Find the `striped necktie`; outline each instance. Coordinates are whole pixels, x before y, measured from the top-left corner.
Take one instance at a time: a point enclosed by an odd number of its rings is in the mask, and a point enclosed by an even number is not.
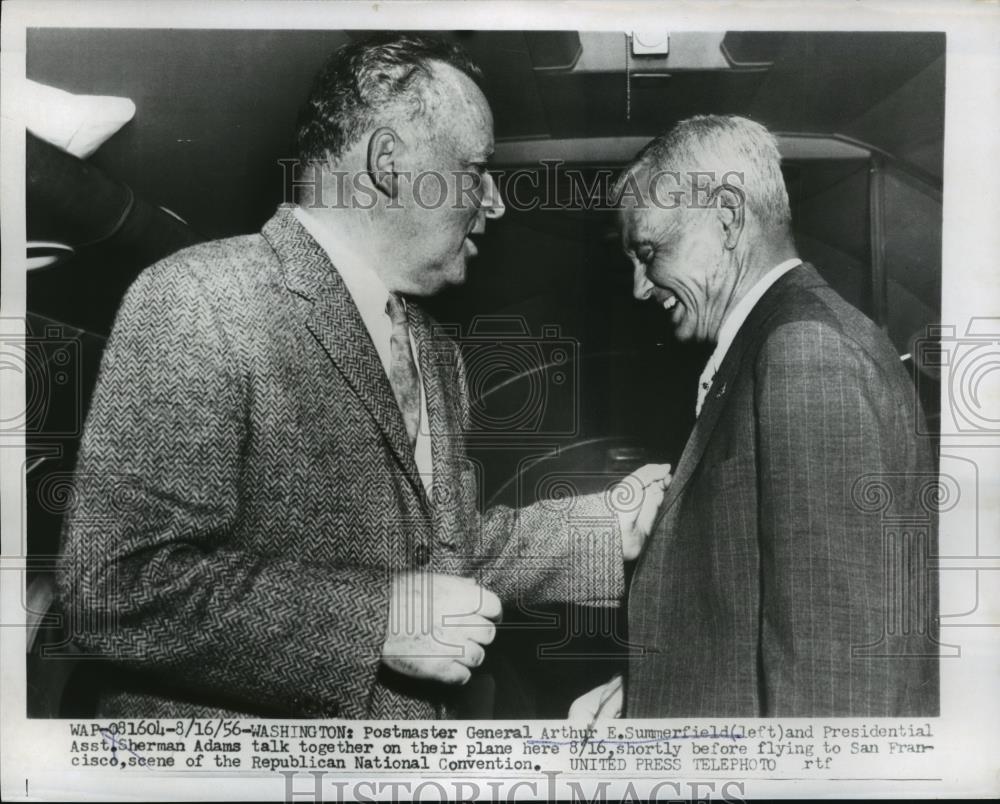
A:
[[[415,445],[420,421],[420,390],[419,379],[411,347],[411,342],[405,302],[396,294],[390,292],[386,307],[386,314],[391,318],[392,330],[390,341],[390,367],[389,380],[403,419],[412,449]]]

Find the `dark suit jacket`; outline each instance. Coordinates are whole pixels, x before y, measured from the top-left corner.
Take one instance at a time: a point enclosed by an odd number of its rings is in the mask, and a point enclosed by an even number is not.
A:
[[[938,712],[937,586],[926,560],[935,543],[935,513],[922,505],[935,480],[928,440],[917,436],[918,407],[911,382],[884,333],[829,288],[810,265],[786,273],[757,303],[728,351],[678,465],[657,525],[635,571],[629,598],[630,638],[645,649],[629,662],[626,716],[821,716],[930,715]]]
[[[379,666],[389,615],[390,579],[399,571],[424,566],[434,570],[476,576],[503,598],[607,604],[624,595],[621,549],[613,513],[600,495],[520,510],[497,508],[480,517],[474,468],[464,458],[463,432],[470,404],[456,344],[432,337],[432,321],[412,304],[432,437],[434,501],[428,499],[415,467],[401,415],[370,337],[337,271],[287,208],[281,208],[260,234],[207,243],[183,251],[146,270],[129,291],[111,334],[83,438],[60,578],[63,602],[76,640],[87,652],[111,656],[119,669],[102,698],[101,714],[124,716],[207,716],[221,713],[389,718],[447,715],[449,694],[443,685],[413,683]]]

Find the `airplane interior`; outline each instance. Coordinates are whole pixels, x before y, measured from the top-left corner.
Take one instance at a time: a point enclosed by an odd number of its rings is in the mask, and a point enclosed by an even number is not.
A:
[[[710,350],[677,342],[661,309],[632,299],[632,275],[608,203],[609,181],[650,138],[694,114],[739,114],[761,122],[778,135],[798,250],[838,292],[884,329],[907,366],[933,429],[940,394],[933,371],[914,362],[917,341],[932,336],[940,318],[945,71],[945,34],[916,32],[622,32],[505,30],[436,32],[460,42],[480,65],[495,121],[496,150],[491,164],[508,211],[490,224],[465,282],[426,304],[462,345],[474,395],[470,455],[479,467],[483,504],[524,505],[566,487],[597,491],[645,462],[677,462],[693,423],[697,379]],[[49,29],[27,32],[27,79],[75,95],[129,98],[135,114],[87,157],[76,156],[29,131],[26,161],[28,333],[32,340],[26,468],[28,549],[31,560],[27,604],[34,620],[29,647],[29,712],[37,717],[87,714],[87,673],[100,672],[98,662],[47,661],[43,653],[73,658],[64,622],[53,607],[52,578],[69,478],[103,348],[123,294],[141,270],[165,256],[198,241],[257,231],[289,193],[288,158],[297,114],[317,69],[332,50],[364,31]],[[611,676],[630,648],[621,611],[522,606],[510,612],[489,660],[495,684],[489,709],[469,709],[476,717],[563,717],[572,698]]]

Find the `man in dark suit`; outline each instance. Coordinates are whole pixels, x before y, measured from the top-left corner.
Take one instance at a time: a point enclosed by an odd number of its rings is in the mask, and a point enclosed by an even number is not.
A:
[[[655,467],[629,479],[634,491],[646,485],[645,503],[620,512],[601,494],[523,509],[494,508],[481,515],[474,467],[465,460],[463,438],[470,402],[457,345],[439,337],[417,300],[463,281],[476,236],[504,210],[486,166],[493,149],[492,120],[475,65],[455,46],[418,37],[383,35],[339,50],[320,74],[300,121],[297,144],[304,169],[300,204],[282,206],[259,234],[193,246],[150,268],[131,287],[110,337],[83,439],[60,579],[62,598],[80,646],[115,660],[99,702],[102,715],[149,717],[264,715],[387,718],[442,717],[454,712],[453,692],[482,661],[504,598],[611,605],[624,594],[623,559],[635,558],[663,494],[664,470]]]
[[[630,660],[624,685],[619,677],[576,701],[573,717],[766,716],[900,716],[937,714],[936,582],[926,563],[935,546],[933,518],[920,504],[935,481],[929,442],[917,435],[919,411],[909,379],[888,339],[870,320],[840,298],[796,252],[776,141],[763,126],[743,118],[709,116],[687,119],[643,149],[619,181],[623,246],[634,265],[634,295],[665,308],[679,339],[717,345],[700,380],[697,419],[632,582],[628,606],[630,639],[641,648]],[[913,530],[889,535],[870,497],[873,491],[891,496],[893,511],[912,518]]]

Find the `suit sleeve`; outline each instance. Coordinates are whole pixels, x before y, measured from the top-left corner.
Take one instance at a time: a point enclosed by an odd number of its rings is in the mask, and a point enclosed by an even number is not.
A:
[[[629,504],[612,493],[574,494],[571,486],[562,485],[558,499],[544,500],[525,507],[492,506],[475,521],[475,569],[479,581],[506,601],[529,603],[564,602],[610,607],[618,606],[625,593],[625,581],[620,529],[616,505]],[[465,428],[469,419],[468,387],[462,359],[456,348],[458,396]],[[478,488],[474,472],[468,464],[463,472],[465,489]]]
[[[176,690],[179,697],[245,711],[362,717],[377,673],[389,606],[385,578],[362,570],[320,567],[301,555],[266,555],[241,549],[231,534],[248,525],[239,521],[241,456],[248,433],[243,404],[246,386],[240,367],[239,344],[227,338],[204,287],[188,272],[159,265],[143,274],[126,297],[107,347],[82,442],[75,484],[75,501],[66,526],[60,580],[62,601],[76,629],[75,639],[86,651],[105,655]]]
[[[614,607],[624,595],[624,569],[617,518],[603,493],[576,496],[568,500],[548,501],[517,509],[498,505],[486,511],[480,522],[481,582],[506,600],[528,603],[565,602]]]
[[[927,662],[911,657],[865,655],[867,646],[877,645],[885,632],[888,596],[881,516],[864,510],[851,495],[856,482],[865,475],[891,476],[913,470],[913,435],[900,425],[900,399],[894,398],[881,368],[848,338],[827,325],[812,321],[781,325],[766,341],[756,363],[759,530],[761,564],[760,681],[764,716],[873,716],[905,713],[907,699],[917,699]]]

